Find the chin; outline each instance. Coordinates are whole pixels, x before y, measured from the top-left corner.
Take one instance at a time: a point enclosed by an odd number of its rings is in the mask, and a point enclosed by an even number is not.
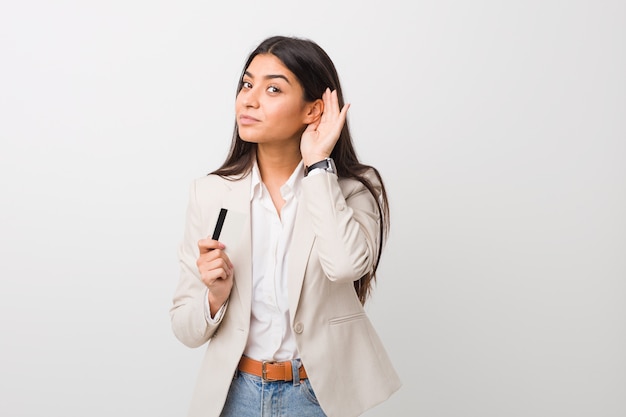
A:
[[[258,143],[260,142],[253,137],[248,136],[244,136],[240,134],[239,133],[239,137],[243,140],[242,141],[249,143]]]
[[[239,136],[244,142],[255,143],[259,143],[259,138],[254,134],[255,133],[244,127],[242,130],[242,128],[238,126],[238,130],[237,132]]]

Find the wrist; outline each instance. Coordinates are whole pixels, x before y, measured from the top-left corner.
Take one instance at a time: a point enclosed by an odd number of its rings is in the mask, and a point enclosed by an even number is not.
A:
[[[323,170],[333,174],[337,174],[337,170],[333,158],[327,157],[323,159],[313,163],[310,165],[305,165],[305,176],[307,176],[311,171],[316,170]]]
[[[325,159],[330,157],[330,155],[322,154],[314,154],[316,155],[311,155],[303,156],[303,162],[305,167],[310,166]]]

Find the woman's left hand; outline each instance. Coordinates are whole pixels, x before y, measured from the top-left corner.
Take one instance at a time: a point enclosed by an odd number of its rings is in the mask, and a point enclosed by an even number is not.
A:
[[[347,114],[350,104],[345,104],[340,111],[339,106],[338,99],[336,90],[331,91],[327,88],[322,97],[324,108],[322,115],[317,121],[309,125],[304,132],[301,138],[300,148],[304,164],[309,166],[330,156],[335,145],[338,140],[346,119]]]

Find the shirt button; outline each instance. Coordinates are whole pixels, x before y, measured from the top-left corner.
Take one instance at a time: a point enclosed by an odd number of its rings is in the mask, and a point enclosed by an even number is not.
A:
[[[346,204],[342,202],[341,202],[337,204],[336,208],[338,211],[342,211],[346,208]]]
[[[301,334],[303,331],[304,326],[303,325],[301,322],[297,322],[294,327],[294,331],[299,334]]]

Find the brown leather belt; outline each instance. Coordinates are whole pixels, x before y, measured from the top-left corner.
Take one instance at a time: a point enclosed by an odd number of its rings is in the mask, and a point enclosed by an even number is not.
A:
[[[293,378],[291,361],[280,362],[264,361],[257,361],[244,356],[242,356],[238,366],[239,371],[255,375],[266,381],[291,381]],[[300,366],[299,371],[299,378],[302,379],[308,378],[306,372],[303,366]]]

